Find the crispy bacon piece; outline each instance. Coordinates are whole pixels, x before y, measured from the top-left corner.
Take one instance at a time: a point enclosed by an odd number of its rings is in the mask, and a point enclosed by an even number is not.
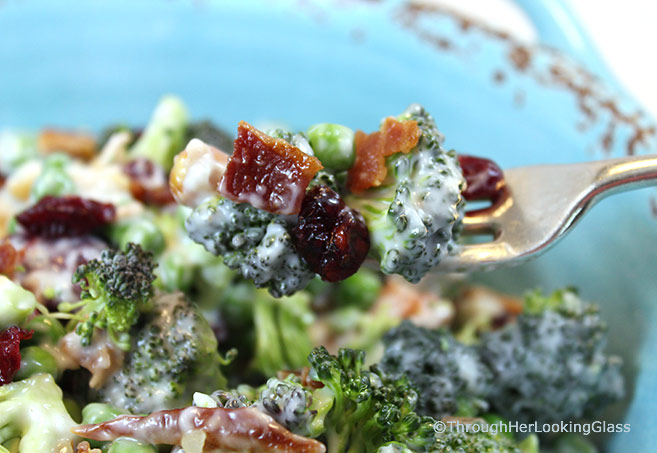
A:
[[[102,453],[102,450],[95,448],[92,449],[88,441],[82,441],[77,445],[76,449],[76,453]]]
[[[11,326],[0,332],[0,386],[10,383],[13,377],[20,367],[21,362],[20,345],[20,341],[32,338],[33,331],[28,331],[16,326]]]
[[[348,174],[348,188],[353,192],[361,192],[371,187],[380,185],[384,180],[387,174],[385,158],[396,153],[409,153],[417,144],[422,133],[415,122],[411,120],[399,121],[392,117],[388,117],[384,121],[379,131],[367,134],[362,131],[356,131],[355,138],[356,160]]]
[[[306,154],[282,139],[274,138],[267,135],[242,120],[238,127],[238,136],[234,143],[234,150],[220,182],[219,192],[225,197],[238,202],[246,202],[256,207],[273,213],[284,214],[295,214],[299,212],[306,188],[316,173],[324,167],[317,158]]]
[[[39,135],[37,145],[40,151],[45,153],[58,152],[64,152],[73,157],[85,160],[91,159],[95,156],[97,147],[94,138],[89,135],[77,132],[71,132],[52,129],[44,129]]]
[[[12,244],[6,240],[0,243],[0,274],[6,276],[10,278],[13,277],[14,272],[20,260],[21,254],[16,250]]]
[[[227,451],[262,452],[292,452],[325,453],[325,447],[321,442],[294,434],[280,425],[271,417],[254,408],[240,408],[236,409],[189,407],[182,409],[166,410],[155,412],[147,416],[123,415],[113,420],[98,424],[84,425],[73,428],[72,432],[84,438],[101,441],[111,441],[121,437],[129,437],[146,443],[182,446],[188,452],[187,444],[194,442],[196,453],[216,450]]]

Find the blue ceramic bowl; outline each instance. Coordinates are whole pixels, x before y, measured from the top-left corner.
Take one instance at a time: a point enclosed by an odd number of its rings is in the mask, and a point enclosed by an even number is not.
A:
[[[163,1],[159,0],[72,2],[38,0],[17,2],[9,0],[0,4],[0,126],[37,127],[49,124],[97,128],[114,121],[142,123],[162,93],[180,94],[195,115],[210,117],[230,129],[241,119],[249,121],[279,120],[299,129],[316,122],[333,121],[373,130],[382,116],[400,111],[413,102],[421,102],[433,113],[450,147],[465,153],[490,156],[504,167],[541,163],[570,162],[656,151],[654,124],[623,91],[609,75],[567,8],[558,0],[517,0],[534,23],[543,46],[527,46],[444,10],[392,0],[366,1]],[[519,293],[536,286],[549,290],[566,285],[577,285],[585,298],[599,302],[610,329],[610,349],[624,358],[629,389],[627,398],[606,415],[605,420],[631,423],[631,431],[606,439],[609,452],[648,451],[657,434],[652,422],[657,410],[657,212],[654,189],[615,196],[601,203],[554,249],[529,264],[474,277],[504,291]]]

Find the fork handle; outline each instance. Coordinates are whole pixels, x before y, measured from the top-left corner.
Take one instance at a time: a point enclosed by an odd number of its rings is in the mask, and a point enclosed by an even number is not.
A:
[[[589,196],[590,201],[594,202],[613,194],[636,189],[657,185],[657,154],[641,156],[634,156],[600,161],[593,163],[599,167],[598,171],[593,182],[593,188]]]

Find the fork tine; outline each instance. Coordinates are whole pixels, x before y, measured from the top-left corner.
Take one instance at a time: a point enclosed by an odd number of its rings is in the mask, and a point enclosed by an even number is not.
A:
[[[516,258],[517,252],[506,242],[499,239],[483,243],[458,246],[457,253],[445,257],[438,265],[438,269],[442,271],[460,272],[490,269],[506,263]]]
[[[470,234],[484,233],[489,232],[494,232],[497,226],[488,212],[480,211],[474,211],[470,213],[467,213],[463,220],[463,232]]]

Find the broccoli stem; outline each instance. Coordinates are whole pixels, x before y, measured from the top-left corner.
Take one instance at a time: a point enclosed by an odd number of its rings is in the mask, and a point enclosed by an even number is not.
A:
[[[254,305],[254,320],[256,336],[256,350],[253,365],[259,370],[267,375],[272,375],[279,371],[279,368],[285,361],[282,351],[281,343],[278,333],[278,328],[276,320],[276,302],[266,297],[261,296],[255,298]]]
[[[185,107],[181,100],[173,96],[165,96],[159,102],[143,134],[130,150],[130,156],[135,157],[145,157],[159,165],[168,172],[172,168],[174,155],[183,148],[188,119]]]

